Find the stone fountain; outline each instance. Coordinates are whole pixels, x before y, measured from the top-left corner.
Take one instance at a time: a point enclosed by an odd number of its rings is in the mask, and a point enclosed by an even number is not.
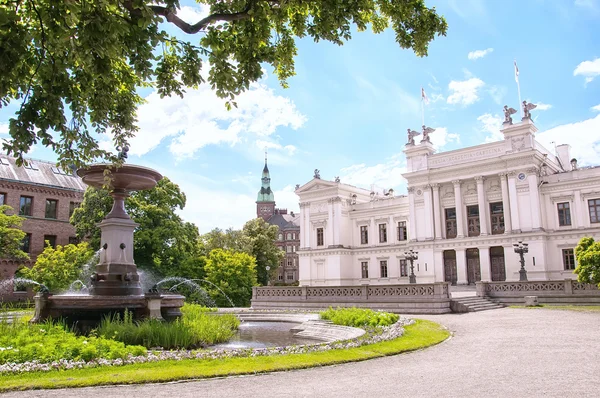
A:
[[[113,208],[99,225],[101,232],[101,248],[99,260],[90,282],[88,295],[53,295],[46,291],[41,291],[35,296],[36,312],[33,322],[39,322],[49,318],[64,318],[70,323],[94,324],[98,322],[104,315],[117,312],[122,312],[127,308],[137,319],[146,317],[170,320],[180,316],[184,300],[183,296],[153,292],[143,293],[138,272],[133,256],[133,236],[135,228],[139,225],[130,218],[125,209],[125,201],[130,192],[152,189],[163,176],[154,170],[140,166],[125,164],[117,168],[107,164],[94,164],[89,167],[77,170],[77,174],[86,185],[98,188],[108,185],[113,201]],[[118,155],[124,160],[127,156],[127,147]],[[110,174],[104,173],[110,168]]]

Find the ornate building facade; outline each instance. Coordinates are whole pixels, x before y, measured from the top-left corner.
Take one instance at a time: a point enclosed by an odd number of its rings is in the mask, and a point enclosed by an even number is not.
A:
[[[23,250],[29,254],[31,261],[24,262],[11,259],[0,259],[0,280],[12,279],[19,266],[34,263],[37,256],[44,250],[46,240],[51,246],[62,245],[76,242],[75,228],[69,223],[72,212],[82,201],[85,188],[79,177],[73,175],[71,171],[65,171],[57,167],[54,163],[30,159],[27,166],[17,167],[14,158],[4,155],[0,155],[0,203],[12,207],[12,212],[25,218],[22,225],[22,230],[27,234],[23,242]],[[28,297],[28,292],[15,292],[13,288],[9,287],[0,291],[0,301],[17,301]]]
[[[528,244],[528,252],[525,257],[528,280],[551,280],[576,279],[574,250],[580,238],[587,236],[600,237],[600,167],[577,168],[576,159],[570,159],[570,145],[559,145],[554,155],[535,140],[536,127],[529,117],[514,125],[508,116],[501,130],[504,136],[502,141],[436,154],[427,136],[434,131],[429,130],[420,144],[414,142],[415,132],[409,132],[409,141],[404,149],[408,171],[403,175],[408,183],[407,195],[379,194],[341,183],[321,180],[317,172],[312,180],[296,190],[300,203],[300,285],[312,286],[409,283],[410,261],[405,254],[410,248],[419,254],[413,265],[417,283],[448,281],[454,284],[472,284],[477,281],[519,281],[520,259],[513,246],[521,241]]]
[[[262,184],[258,194],[256,203],[257,207],[257,217],[262,218],[271,225],[277,225],[279,229],[276,245],[285,252],[285,256],[281,262],[274,282],[278,284],[292,284],[298,282],[298,268],[299,264],[297,251],[300,244],[300,227],[298,223],[299,216],[293,212],[288,213],[287,209],[280,209],[275,207],[275,201],[274,194],[270,186],[271,179],[267,163],[267,159],[265,156],[265,165],[263,169],[261,180]]]

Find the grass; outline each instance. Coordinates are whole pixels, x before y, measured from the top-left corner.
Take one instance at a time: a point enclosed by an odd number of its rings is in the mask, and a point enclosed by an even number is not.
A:
[[[510,308],[519,308],[534,309],[538,309],[563,310],[573,311],[580,312],[600,312],[600,305],[585,306],[567,305],[558,305],[544,304],[540,304],[536,306],[533,306],[511,305]]]
[[[236,332],[240,322],[235,315],[225,314],[220,316],[210,315],[210,310],[198,305],[186,303],[182,308],[183,317],[172,322],[166,322],[150,319],[139,321],[133,321],[131,313],[126,311],[122,319],[118,314],[112,317],[105,317],[96,331],[99,336],[120,341],[128,345],[140,345],[147,348],[160,347],[167,349],[186,349],[197,348],[204,345],[210,345],[230,340]]]
[[[427,320],[417,320],[414,325],[405,326],[405,334],[398,339],[350,349],[301,354],[261,357],[234,358],[217,360],[194,360],[168,361],[112,367],[105,367],[46,372],[0,375],[0,392],[17,390],[99,386],[104,385],[152,383],[191,379],[250,374],[299,369],[352,362],[393,355],[425,348],[439,343],[447,339],[451,333],[440,325]]]
[[[396,314],[385,312],[374,311],[370,309],[358,308],[341,308],[333,309],[331,306],[329,309],[320,313],[321,319],[329,320],[338,325],[357,327],[364,327],[369,326],[373,327],[380,326],[388,326],[393,324],[398,321],[399,316]]]

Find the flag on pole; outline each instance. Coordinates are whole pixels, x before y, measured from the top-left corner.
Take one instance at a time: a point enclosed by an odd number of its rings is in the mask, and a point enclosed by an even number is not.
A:
[[[421,92],[422,96],[422,100],[427,104],[429,103],[429,100],[425,92],[423,87],[422,86]]]
[[[519,70],[515,59],[514,61],[515,78],[515,80],[518,84],[519,83],[519,79],[518,78],[519,74]]]

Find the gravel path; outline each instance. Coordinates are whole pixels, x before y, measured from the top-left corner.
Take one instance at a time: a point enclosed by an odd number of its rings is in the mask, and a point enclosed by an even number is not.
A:
[[[202,397],[313,397],[444,397],[598,397],[600,392],[600,313],[534,309],[505,309],[458,315],[420,316],[446,325],[454,334],[451,339],[437,346],[422,351],[356,363],[303,370],[260,375],[163,384],[41,391],[0,394],[2,398],[17,397],[100,397]]]

